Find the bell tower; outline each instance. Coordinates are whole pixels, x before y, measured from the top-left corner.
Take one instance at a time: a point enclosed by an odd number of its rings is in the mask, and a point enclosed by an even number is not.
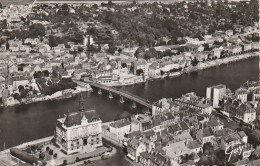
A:
[[[82,94],[80,94],[79,105],[79,110],[80,112],[84,112],[85,110],[84,100]]]

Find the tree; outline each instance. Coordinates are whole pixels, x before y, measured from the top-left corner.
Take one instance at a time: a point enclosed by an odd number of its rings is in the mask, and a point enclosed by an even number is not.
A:
[[[189,161],[189,160],[193,160],[194,156],[194,153],[190,153],[192,154],[186,154],[183,156],[181,156],[182,163],[185,163]]]
[[[135,52],[135,54],[134,55],[138,58],[143,58],[143,57],[145,53],[145,48],[143,47],[139,47]]]
[[[26,149],[27,154],[28,153],[31,153],[32,151],[30,146],[29,145]]]
[[[31,148],[32,152],[34,152],[34,154],[37,150],[37,146],[36,145],[32,145]]]
[[[127,68],[127,64],[125,63],[123,63],[121,64],[122,68]]]
[[[114,3],[110,0],[108,2],[109,7],[110,5],[111,7]]]
[[[2,3],[0,1],[0,8],[2,8]]]
[[[38,36],[42,37],[45,36],[45,28],[42,24],[38,23],[36,24],[32,24],[29,28],[29,33],[27,37],[32,38],[38,38]]]
[[[51,150],[53,149],[49,150],[49,155],[53,155],[53,150]]]
[[[25,22],[26,20],[27,19],[22,16],[21,19],[21,21]]]
[[[51,35],[49,37],[49,46],[52,47],[56,47],[58,44],[57,38],[55,36]]]
[[[16,93],[13,95],[14,99],[19,100],[21,99],[19,94],[17,93]]]
[[[118,53],[121,53],[122,51],[122,49],[120,47],[118,50]]]
[[[63,160],[63,165],[67,165],[67,160]]]
[[[68,11],[69,9],[69,7],[67,3],[64,3],[62,6],[62,10],[64,11]]]
[[[196,57],[191,61],[192,66],[197,66],[197,65],[199,62]]]
[[[24,90],[24,86],[23,85],[19,85],[18,88],[20,93],[22,90]]]
[[[22,90],[20,97],[22,98],[26,98],[28,95],[28,91],[26,90]]]
[[[84,48],[83,50],[83,47],[78,47],[78,52],[83,52]]]
[[[99,5],[95,4],[91,6],[93,7],[91,8],[97,9],[99,7],[97,6]]]
[[[45,154],[41,153],[39,155],[39,159],[44,160],[45,156]]]
[[[37,94],[37,90],[33,89],[33,94],[37,95],[35,94]]]
[[[172,54],[172,53],[170,49],[165,50],[163,53],[162,51],[162,56],[164,57],[173,55]]]
[[[136,72],[137,75],[139,76],[143,73],[145,72],[141,69],[137,69]]]
[[[49,76],[49,71],[48,70],[44,70],[43,73],[44,76],[47,77]]]
[[[159,54],[158,53],[155,49],[156,48],[151,48],[145,52],[144,58],[147,59],[153,58],[157,58]]]
[[[42,76],[42,72],[40,71],[36,72],[36,70],[34,74],[33,73],[34,78],[41,78]]]
[[[166,73],[164,71],[160,70],[161,77],[162,76]]]
[[[59,75],[58,71],[57,70],[53,70],[52,75],[51,74],[52,78],[57,79]]]
[[[117,49],[112,41],[110,44],[109,42],[109,47],[108,52],[112,54],[114,54]]]
[[[71,48],[71,46],[67,43],[63,44],[65,45],[65,48]]]
[[[6,50],[9,50],[10,45],[7,41],[6,44]]]
[[[203,147],[203,153],[209,154],[210,153],[214,151],[214,149],[213,145],[209,142],[208,142],[204,144]]]

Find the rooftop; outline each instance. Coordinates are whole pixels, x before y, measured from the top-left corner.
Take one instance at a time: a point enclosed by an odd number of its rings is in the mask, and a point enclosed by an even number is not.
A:
[[[86,118],[88,122],[89,123],[100,120],[100,118],[96,111],[97,110],[85,110],[87,111],[79,112],[81,111],[75,112],[70,113],[65,116],[64,124],[68,127],[74,126],[77,125],[81,125],[81,120],[84,118]]]
[[[128,120],[122,119],[124,120],[119,120],[112,123],[109,125],[115,128],[119,128],[130,125],[131,124]]]

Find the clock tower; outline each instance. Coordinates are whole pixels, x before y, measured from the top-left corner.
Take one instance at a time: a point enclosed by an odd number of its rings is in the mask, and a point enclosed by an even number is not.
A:
[[[79,110],[80,112],[84,112],[85,110],[84,100],[82,94],[80,94],[79,106]]]

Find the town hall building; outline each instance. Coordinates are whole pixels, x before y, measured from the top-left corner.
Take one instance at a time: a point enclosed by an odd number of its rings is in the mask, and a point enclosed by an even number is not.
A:
[[[79,110],[75,112],[69,113],[62,118],[57,119],[57,124],[55,134],[55,141],[66,154],[71,154],[84,151],[88,151],[88,149],[92,149],[97,147],[102,146],[102,136],[101,134],[102,130],[101,128],[102,122],[99,116],[96,111],[96,110],[91,109],[89,110],[85,110],[84,101],[81,95],[79,102]]]

